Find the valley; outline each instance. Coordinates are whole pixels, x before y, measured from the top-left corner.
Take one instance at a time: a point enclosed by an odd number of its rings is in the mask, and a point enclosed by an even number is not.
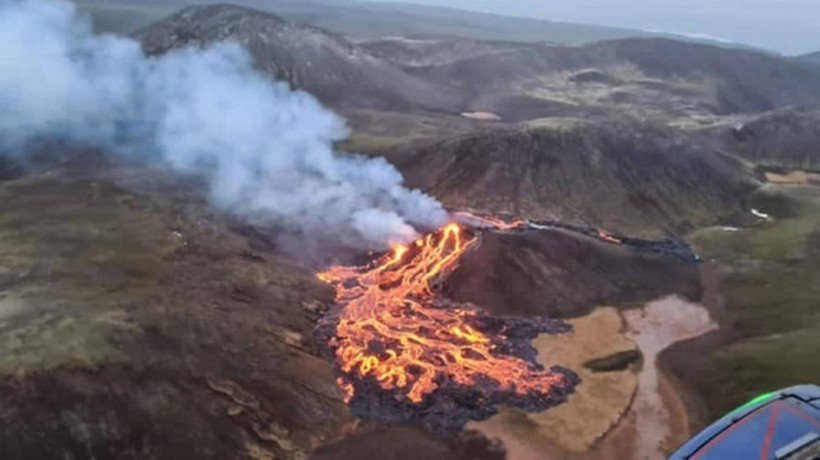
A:
[[[720,326],[719,330],[673,346],[660,354],[664,367],[702,397],[693,413],[705,421],[732,408],[737,401],[751,398],[763,388],[774,388],[795,381],[813,381],[817,379],[817,370],[813,364],[817,346],[814,336],[817,325],[816,293],[818,276],[814,254],[817,250],[820,189],[814,185],[768,184],[750,197],[751,205],[772,217],[755,225],[735,232],[716,228],[707,228],[696,231],[689,238],[702,256],[707,259],[704,303]],[[693,365],[694,356],[708,356]]]
[[[367,200],[334,193],[372,179],[394,195],[427,196],[470,238],[469,248],[431,250],[430,275],[403,286],[424,241],[432,248],[444,229],[416,224],[406,241],[367,248],[338,246],[349,241],[321,215],[322,231],[294,230],[277,219],[215,206],[206,178],[173,170],[154,151],[112,155],[113,147],[40,135],[22,151],[0,157],[0,421],[9,428],[0,435],[2,458],[448,459],[644,459],[664,456],[707,424],[760,393],[791,385],[820,382],[820,178],[820,70],[812,54],[798,58],[664,35],[545,21],[493,20],[491,16],[424,7],[412,13],[395,6],[330,1],[221,4],[81,0],[75,3],[93,15],[95,29],[127,35],[149,64],[226,41],[239,45],[260,81],[284,83],[273,92],[311,94],[347,125],[318,142],[349,161],[343,174],[322,163],[306,179],[328,174],[333,193],[316,185],[304,200],[334,197],[325,212]],[[555,394],[537,389],[511,398],[469,362],[482,352],[532,379],[563,375],[568,384]],[[287,130],[272,138],[271,158],[293,149],[297,166],[311,161],[312,142],[292,141],[325,120],[297,120],[293,110]],[[388,343],[403,343],[412,359],[401,374],[412,382],[436,365],[424,394],[410,392],[388,362]],[[436,340],[455,355],[462,372],[456,379],[418,344]],[[401,208],[401,217],[421,213],[377,190],[376,209]],[[359,368],[339,359],[340,342],[352,336],[360,356],[346,356]],[[364,318],[346,318],[351,302],[365,312],[389,305]],[[391,220],[379,213],[366,223],[379,230]],[[458,211],[485,217],[492,225],[458,218]],[[222,74],[231,71],[227,58],[210,64]],[[367,377],[371,367],[391,374]],[[192,152],[212,146],[191,142]]]

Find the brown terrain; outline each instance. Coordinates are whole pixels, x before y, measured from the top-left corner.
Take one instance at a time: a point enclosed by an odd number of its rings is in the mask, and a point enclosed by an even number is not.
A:
[[[722,217],[726,219],[742,211],[744,197],[755,187],[756,181],[741,162],[718,151],[704,154],[710,147],[687,143],[677,138],[665,128],[637,123],[594,123],[578,122],[566,127],[529,127],[478,134],[448,140],[414,149],[412,154],[398,153],[391,157],[405,173],[408,183],[430,191],[452,207],[467,207],[540,219],[559,219],[572,223],[598,225],[610,231],[657,236],[679,234]]]
[[[453,438],[437,439],[423,430],[367,425],[357,428],[336,389],[330,363],[317,356],[312,340],[314,323],[333,299],[329,288],[318,282],[309,268],[289,260],[261,230],[209,210],[200,197],[196,183],[185,184],[155,169],[111,163],[96,152],[72,152],[67,163],[49,158],[33,172],[8,175],[0,189],[3,199],[3,341],[3,407],[0,417],[10,427],[0,439],[0,447],[14,458],[70,456],[106,458],[116,456],[178,458],[185,455],[226,458],[300,458],[317,449],[316,458],[358,458],[359,453],[390,438],[397,458],[405,458],[401,443],[421,444],[425,457],[500,458],[505,449],[473,431]],[[558,244],[551,251],[558,261],[594,256],[606,262],[597,276],[606,281],[606,272],[639,279],[642,259],[657,270],[679,271],[682,284],[651,288],[644,294],[633,293],[627,280],[609,286],[609,294],[632,300],[692,289],[691,264],[668,256],[645,254],[568,230],[553,229],[504,236],[495,244],[491,233],[471,258],[490,260],[500,251],[527,254],[528,239],[554,245],[553,233],[574,242]],[[635,347],[618,333],[619,314],[607,309],[601,326],[614,331],[603,343],[577,344],[566,349],[583,355],[553,355],[543,338],[535,343],[552,364],[595,367],[595,358],[607,358],[615,348],[631,351],[629,362],[636,360]],[[555,266],[556,280],[543,279],[542,272],[518,266],[518,276],[542,282],[577,310],[539,312],[575,317],[602,293],[587,299],[573,297],[579,286],[559,283],[568,276]],[[630,390],[610,409],[594,407],[614,390],[597,382],[596,373],[569,409],[579,404],[614,414],[628,406]],[[509,302],[475,302],[501,314],[520,313],[506,306],[535,301],[528,290],[508,292]],[[453,278],[453,287],[486,273],[467,270]],[[576,326],[579,339],[588,335],[582,323]],[[603,381],[624,384],[616,373]],[[339,445],[320,447],[350,433]],[[587,321],[597,325],[596,312]],[[45,432],[46,442],[34,440]],[[577,429],[595,429],[582,423]],[[468,261],[465,270],[478,264]],[[595,436],[585,435],[590,445]]]
[[[274,232],[210,208],[196,179],[171,176],[153,165],[116,162],[102,152],[46,143],[32,165],[0,156],[0,422],[3,459],[62,458],[412,459],[659,458],[716,417],[761,392],[798,383],[817,382],[820,219],[819,159],[820,69],[806,59],[789,59],[763,52],[657,38],[600,37],[614,40],[571,45],[468,35],[386,37],[381,33],[349,35],[284,20],[273,14],[230,5],[189,7],[133,33],[150,55],[230,39],[247,47],[261,72],[311,93],[347,118],[353,133],[339,148],[385,156],[404,173],[407,184],[424,189],[450,207],[520,216],[538,224],[526,230],[486,233],[442,288],[443,295],[507,316],[564,318],[575,327],[571,336],[542,335],[533,341],[540,363],[573,368],[584,381],[566,404],[535,414],[508,408],[453,435],[436,435],[419,426],[356,421],[343,401],[331,363],[319,356],[313,328],[333,302],[333,291],[314,277],[318,269],[279,247]],[[602,230],[624,244],[600,237]]]
[[[674,293],[696,298],[700,296],[696,262],[689,260],[679,260],[665,253],[644,252],[626,245],[609,243],[566,229],[547,228],[516,233],[488,233],[483,239],[479,248],[465,257],[462,266],[450,278],[445,289],[448,295],[456,300],[474,303],[496,314],[526,316],[531,315],[558,318],[571,318],[585,315],[598,305],[608,302],[628,303],[646,301]]]
[[[2,421],[5,428],[0,443],[5,458],[123,458],[181,458],[185,457],[244,458],[256,451],[258,458],[305,455],[321,440],[351,421],[336,389],[329,364],[310,352],[313,323],[333,293],[308,271],[281,258],[268,240],[251,229],[214,213],[179,190],[170,191],[161,177],[150,183],[129,181],[135,177],[158,177],[160,171],[120,170],[99,173],[86,163],[81,168],[53,169],[0,183],[2,202],[2,340]],[[129,182],[129,191],[114,183],[113,176]]]

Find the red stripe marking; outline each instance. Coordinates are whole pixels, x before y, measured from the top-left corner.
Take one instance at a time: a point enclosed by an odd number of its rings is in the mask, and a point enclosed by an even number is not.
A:
[[[760,409],[763,412],[771,410],[770,419],[767,427],[766,436],[761,454],[761,459],[767,459],[766,453],[771,447],[773,440],[774,430],[776,418],[780,409],[785,408],[814,425],[820,427],[820,422],[791,404],[780,400],[776,400],[767,407]],[[708,442],[691,460],[697,460],[702,459],[711,448],[718,444],[721,440],[730,435],[732,431],[762,414],[754,415],[754,411],[739,421],[729,427],[717,436]]]
[[[702,459],[706,454],[710,450],[714,447],[724,438],[728,436],[736,429],[754,419],[760,415],[752,416],[752,414],[747,414],[746,416],[734,424],[730,426],[706,444],[692,459],[693,460]],[[761,411],[769,411],[768,406]]]
[[[802,418],[814,425],[820,427],[820,421],[812,417],[805,412],[798,409],[798,408],[791,405],[785,406],[791,411]]]
[[[777,404],[771,411],[770,417],[768,422],[762,447],[760,459],[763,460],[768,460],[777,424],[776,425],[777,418],[781,409],[781,405],[776,403]]]

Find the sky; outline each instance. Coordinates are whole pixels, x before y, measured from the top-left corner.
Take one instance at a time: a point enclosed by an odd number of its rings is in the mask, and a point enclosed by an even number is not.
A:
[[[820,0],[584,0],[375,0],[381,1],[430,4],[491,13],[611,26],[708,36],[776,51],[784,54],[791,55],[820,51]]]

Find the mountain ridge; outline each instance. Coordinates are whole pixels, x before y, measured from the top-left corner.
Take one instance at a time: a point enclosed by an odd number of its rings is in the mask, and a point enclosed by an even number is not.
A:
[[[254,59],[257,68],[277,79],[286,81],[293,87],[307,90],[326,103],[336,106],[353,104],[370,108],[387,108],[441,110],[453,110],[458,100],[436,86],[410,75],[398,68],[374,57],[343,37],[313,26],[294,24],[270,13],[229,4],[187,7],[157,23],[135,32],[132,36],[140,41],[145,52],[150,55],[161,54],[175,48],[190,46],[201,46],[225,40],[235,41],[245,46]]]
[[[319,28],[290,23],[274,15],[236,6],[192,6],[135,34],[150,55],[189,45],[200,46],[228,38],[246,45],[260,70],[316,95],[324,103],[345,115],[353,114],[354,138],[365,130],[388,139],[396,128],[410,133],[389,148],[379,141],[367,153],[385,155],[405,176],[409,185],[426,190],[451,207],[469,207],[542,219],[557,219],[588,223],[615,231],[653,236],[679,234],[695,227],[744,218],[744,197],[758,184],[752,167],[775,148],[758,149],[754,143],[729,141],[732,119],[752,121],[754,113],[785,109],[794,104],[820,102],[820,72],[771,54],[660,39],[628,39],[573,46],[472,41],[400,40],[356,43]],[[429,65],[418,65],[418,57],[431,48],[438,50]],[[425,140],[415,139],[414,134],[429,127],[444,127]],[[472,120],[458,114],[472,111],[497,121]],[[771,122],[750,123],[750,127],[783,125],[780,117]],[[599,196],[610,196],[611,205],[602,206]],[[800,126],[814,119],[809,115],[800,115]]]
[[[290,21],[317,26],[360,39],[371,39],[394,35],[410,35],[459,36],[472,39],[577,44],[624,37],[667,37],[698,42],[703,41],[717,45],[728,46],[720,42],[699,39],[680,34],[633,29],[477,12],[445,7],[407,3],[385,3],[366,1],[313,0],[309,1],[279,0],[232,0],[235,5],[263,10],[276,14]],[[136,8],[130,0],[72,0],[83,11],[92,16],[99,31],[126,34],[142,28],[183,7],[214,3],[207,0],[177,0],[162,2],[146,0]]]

